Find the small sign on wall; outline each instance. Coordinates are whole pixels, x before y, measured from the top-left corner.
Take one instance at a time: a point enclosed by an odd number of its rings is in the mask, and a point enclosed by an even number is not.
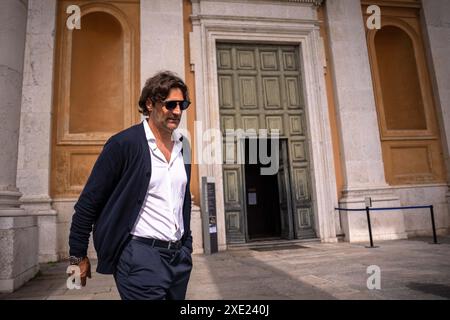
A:
[[[257,203],[257,199],[256,192],[249,192],[248,195],[248,204],[251,205],[256,205]]]
[[[213,253],[218,252],[217,223],[216,210],[216,202],[215,183],[213,177],[202,177],[202,215],[203,237],[203,242],[204,250],[205,254],[209,254]]]

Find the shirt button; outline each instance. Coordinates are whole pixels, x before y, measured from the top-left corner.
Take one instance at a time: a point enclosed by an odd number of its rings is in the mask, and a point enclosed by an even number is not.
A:
[[[146,175],[146,177],[150,177],[150,172],[147,172]]]
[[[137,202],[140,206],[142,204],[142,200],[140,199],[138,199]]]

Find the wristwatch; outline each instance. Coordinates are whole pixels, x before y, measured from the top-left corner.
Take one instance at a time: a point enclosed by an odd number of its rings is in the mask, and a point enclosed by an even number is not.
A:
[[[70,265],[79,265],[79,264],[83,259],[83,257],[70,256],[69,259]]]

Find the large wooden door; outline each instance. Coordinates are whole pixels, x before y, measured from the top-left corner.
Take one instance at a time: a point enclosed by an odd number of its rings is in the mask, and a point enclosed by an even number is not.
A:
[[[280,194],[281,208],[282,234],[288,238],[297,238],[314,237],[314,226],[306,133],[305,124],[303,89],[298,47],[286,45],[266,45],[219,43],[217,47],[217,62],[221,129],[224,135],[228,129],[240,129],[244,131],[264,129],[270,130],[274,129],[279,130],[281,140],[285,141],[285,165],[273,184],[273,189],[279,189],[279,184],[285,184],[285,193]],[[245,183],[245,166],[226,158],[230,153],[230,143],[224,145],[225,163],[223,167],[225,213],[227,237],[228,244],[248,241],[247,197]],[[239,134],[235,135],[236,150],[239,145]],[[285,197],[290,194],[289,202]]]
[[[51,191],[53,199],[76,199],[83,188],[94,163],[104,143],[110,136],[135,123],[139,120],[137,105],[139,93],[139,21],[140,14],[139,1],[134,0],[108,1],[83,1],[72,0],[58,2],[58,11],[54,92],[53,104],[52,159]],[[69,16],[65,11],[69,5],[78,5],[81,10],[81,29],[68,30],[65,22]]]

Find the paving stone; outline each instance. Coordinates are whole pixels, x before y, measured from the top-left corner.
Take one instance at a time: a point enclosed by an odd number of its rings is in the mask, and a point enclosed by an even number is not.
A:
[[[306,249],[257,251],[246,248],[229,250],[212,255],[193,255],[193,269],[187,293],[187,299],[223,299],[238,300],[255,299],[259,300],[296,299],[346,299],[350,300],[431,299],[435,300],[450,299],[450,236],[440,237],[441,245],[432,245],[428,243],[430,239],[417,239],[376,242],[379,248],[373,249],[365,248],[365,244],[334,243],[336,244],[305,243]],[[80,290],[69,290],[66,286],[66,262],[42,264],[40,274],[14,293],[0,295],[0,299],[34,299],[67,300],[76,299],[115,300],[120,298],[112,276],[93,273],[92,279],[88,279],[87,286]],[[367,286],[368,273],[366,268],[372,265],[380,266],[381,289],[370,290]],[[92,261],[92,271],[96,269],[96,261]]]

